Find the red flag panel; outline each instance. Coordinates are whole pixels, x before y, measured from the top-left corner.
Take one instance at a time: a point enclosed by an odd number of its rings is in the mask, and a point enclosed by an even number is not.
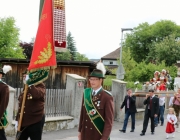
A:
[[[36,37],[35,41],[31,58],[28,70],[37,69],[42,69],[46,67],[50,67],[55,68],[56,66],[56,58],[54,49],[53,34],[53,7],[52,0],[45,0],[44,3],[42,10],[42,12]]]

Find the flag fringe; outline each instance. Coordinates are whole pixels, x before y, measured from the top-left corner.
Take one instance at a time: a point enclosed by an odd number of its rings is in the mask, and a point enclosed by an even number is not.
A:
[[[37,85],[44,82],[44,81],[48,79],[48,76],[44,78],[33,84],[33,85]]]
[[[34,72],[38,70],[45,70],[56,69],[58,67],[56,66],[45,66],[47,67],[35,68],[30,70],[29,69],[27,73],[29,74],[30,72]]]

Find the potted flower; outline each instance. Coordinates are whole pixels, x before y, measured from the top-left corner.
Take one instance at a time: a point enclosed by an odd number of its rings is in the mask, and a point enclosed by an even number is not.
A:
[[[139,81],[135,81],[137,82],[134,82],[135,88],[136,86],[135,92],[137,92],[138,88],[137,87],[139,83]]]

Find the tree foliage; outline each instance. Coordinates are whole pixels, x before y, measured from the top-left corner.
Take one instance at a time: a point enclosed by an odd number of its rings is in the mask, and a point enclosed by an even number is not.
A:
[[[167,66],[171,66],[171,65],[176,63],[177,60],[180,60],[180,40],[175,38],[177,37],[173,34],[169,36],[168,36],[165,38],[160,42],[155,44],[155,54],[154,52],[157,61],[159,62],[164,61]]]
[[[56,58],[57,60],[61,60],[70,61],[71,59],[71,55],[70,51],[66,51],[68,52],[57,52],[56,54]]]
[[[132,33],[131,34],[127,34],[127,39],[126,37],[125,45],[128,47],[130,47],[131,55],[136,62],[142,62],[144,59],[147,63],[152,62],[156,62],[157,60],[156,61],[155,51],[157,46],[156,43],[158,43],[164,40],[166,37],[172,35],[170,34],[174,34],[175,36],[175,38],[180,37],[180,26],[177,25],[173,22],[169,20],[162,20],[150,25],[146,22],[141,24],[139,24],[139,26],[134,28]]]
[[[122,63],[124,67],[126,73],[132,70],[137,64],[136,60],[135,62],[131,55],[130,48],[129,47],[125,47],[123,48],[122,57]]]
[[[68,48],[71,54],[72,58],[71,60],[76,60],[76,54],[77,50],[75,44],[74,38],[72,37],[71,32],[68,32],[67,39],[67,50]]]
[[[89,61],[89,60],[84,54],[80,54],[79,52],[76,53],[76,57],[75,61]]]
[[[169,74],[173,77],[176,77],[177,71],[177,67],[175,65],[171,66],[166,66],[164,61],[161,63],[157,65],[152,63],[150,63],[146,64],[144,60],[143,62],[141,62],[137,64],[136,65],[131,71],[127,71],[125,75],[125,81],[135,81],[133,82],[137,81],[142,82],[148,81],[152,78],[153,78],[155,70],[156,71],[162,71],[162,69],[168,70],[171,73]]]
[[[26,59],[30,59],[32,54],[33,47],[34,43],[30,42],[31,43],[21,42],[20,45],[23,49],[23,53]]]
[[[7,18],[0,18],[0,57],[3,58],[24,58],[23,51],[23,50],[19,45],[19,30],[16,26],[15,23],[15,19],[13,17],[9,17]]]

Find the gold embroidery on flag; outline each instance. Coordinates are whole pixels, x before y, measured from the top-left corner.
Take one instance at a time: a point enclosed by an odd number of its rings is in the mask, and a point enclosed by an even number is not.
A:
[[[47,18],[47,14],[42,14],[41,19],[41,20],[45,20]]]
[[[45,63],[51,58],[52,54],[52,46],[50,42],[48,42],[47,47],[48,48],[44,48],[43,51],[40,51],[40,55],[37,57],[40,58],[33,63],[35,64],[41,64]]]

